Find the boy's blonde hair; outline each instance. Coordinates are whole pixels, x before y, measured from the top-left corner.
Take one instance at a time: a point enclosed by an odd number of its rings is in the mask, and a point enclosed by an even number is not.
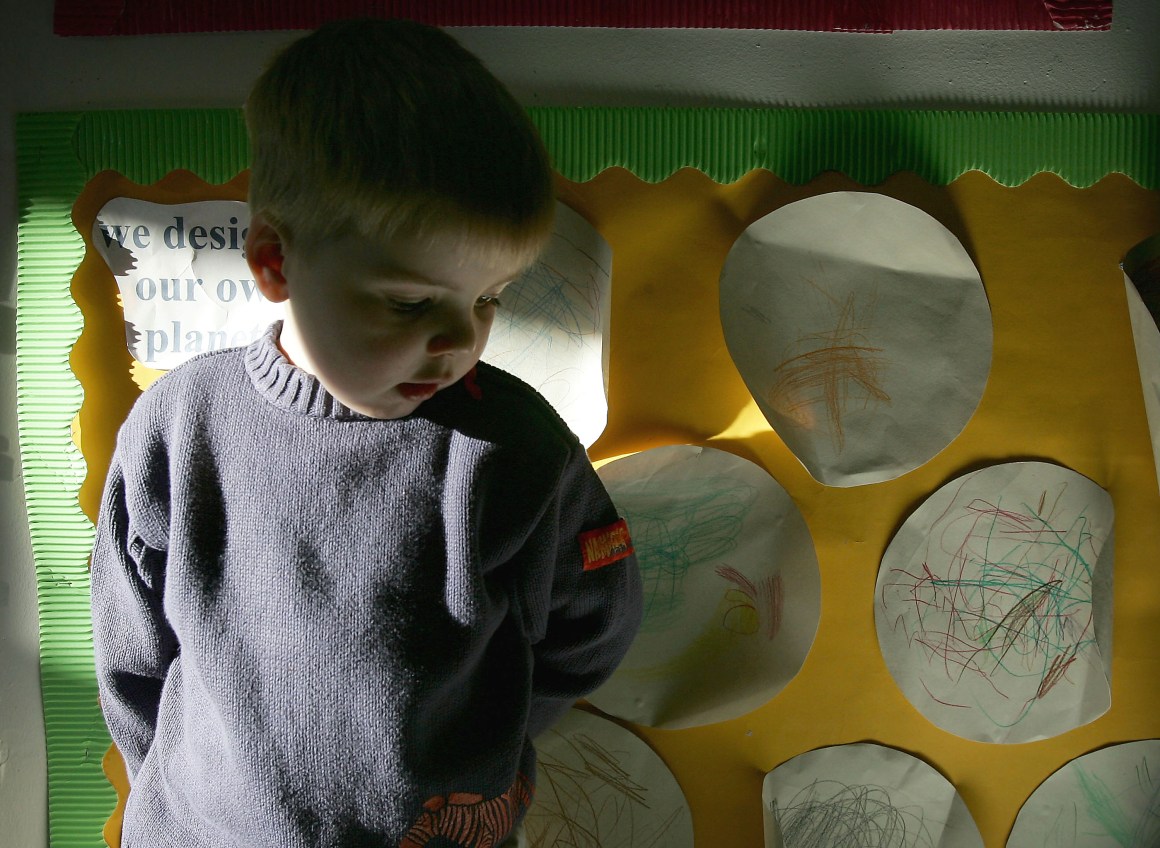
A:
[[[351,232],[371,237],[461,235],[474,246],[532,261],[550,232],[555,205],[548,156],[526,113],[481,62],[441,30],[407,21],[361,20],[330,23],[283,49],[256,82],[244,109],[251,142],[250,207],[269,221],[287,243],[306,249],[329,237]]]

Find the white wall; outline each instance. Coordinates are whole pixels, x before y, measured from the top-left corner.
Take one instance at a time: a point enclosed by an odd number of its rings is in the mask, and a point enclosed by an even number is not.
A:
[[[845,106],[917,108],[1160,112],[1160,5],[1153,0],[1116,0],[1111,33],[909,32],[886,35],[710,30],[610,30],[479,28],[455,31],[528,105]],[[15,402],[16,182],[12,115],[17,112],[121,108],[238,107],[269,51],[298,34],[287,33],[61,39],[52,35],[52,0],[0,0],[0,339],[0,842],[13,848],[39,848],[47,843],[44,750],[38,686],[35,586],[19,470]]]

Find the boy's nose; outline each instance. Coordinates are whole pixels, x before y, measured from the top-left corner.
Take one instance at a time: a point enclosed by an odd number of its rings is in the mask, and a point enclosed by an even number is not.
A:
[[[478,337],[478,332],[472,319],[468,317],[443,322],[432,335],[428,344],[428,352],[433,356],[474,352]]]

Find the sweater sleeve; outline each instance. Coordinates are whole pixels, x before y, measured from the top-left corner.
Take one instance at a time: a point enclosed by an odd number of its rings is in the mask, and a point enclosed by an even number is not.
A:
[[[162,687],[171,661],[177,654],[177,641],[163,614],[163,596],[166,555],[159,545],[149,545],[141,536],[130,513],[125,474],[118,457],[114,456],[103,495],[91,563],[91,600],[94,652],[101,707],[114,742],[123,756],[130,779],[134,779],[152,743],[154,735]]]
[[[604,487],[583,450],[577,447],[561,478],[554,501],[542,516],[539,538],[556,540],[552,579],[525,601],[533,623],[533,697],[528,734],[533,737],[551,727],[574,702],[600,686],[610,677],[630,647],[642,619],[642,595],[640,575],[625,530]]]

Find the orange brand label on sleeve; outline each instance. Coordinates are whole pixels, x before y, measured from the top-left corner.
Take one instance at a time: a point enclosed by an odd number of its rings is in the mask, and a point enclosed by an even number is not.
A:
[[[634,552],[626,521],[622,519],[606,527],[583,532],[577,537],[580,543],[584,570],[589,571],[614,563],[629,556]]]

